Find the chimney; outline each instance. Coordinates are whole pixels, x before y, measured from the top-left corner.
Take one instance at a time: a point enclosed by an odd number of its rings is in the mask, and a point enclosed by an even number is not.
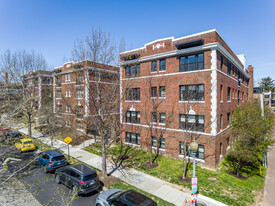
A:
[[[247,68],[248,72],[248,74],[250,77],[248,87],[248,100],[252,102],[253,102],[253,90],[254,84],[253,86],[254,71],[254,67],[251,65],[250,64]]]
[[[5,84],[8,84],[8,72],[5,72]]]

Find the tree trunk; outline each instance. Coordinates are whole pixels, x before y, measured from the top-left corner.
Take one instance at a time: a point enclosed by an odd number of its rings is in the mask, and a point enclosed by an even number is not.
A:
[[[106,160],[106,154],[105,139],[106,139],[105,135],[103,135],[101,143],[102,160],[102,173],[103,177],[107,177],[107,173]]]
[[[150,164],[154,163],[152,161],[152,152],[153,150],[151,145],[150,150]]]
[[[120,154],[121,158],[123,154],[123,141],[121,135],[120,136]]]
[[[237,175],[239,178],[239,166],[240,162],[239,164],[239,158],[237,158]]]
[[[32,127],[31,122],[31,114],[29,114],[28,117],[28,136],[31,137],[32,137],[32,132],[31,125]]]
[[[187,173],[187,162],[186,155],[184,155],[183,162],[183,173],[182,178],[185,179],[186,179]]]
[[[51,134],[51,149],[53,149],[53,136]]]

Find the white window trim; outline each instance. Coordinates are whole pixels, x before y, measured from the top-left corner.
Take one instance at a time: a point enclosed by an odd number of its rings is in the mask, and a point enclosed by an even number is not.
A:
[[[135,102],[139,103],[141,101],[139,100],[127,100],[124,102]]]
[[[125,141],[125,145],[133,146],[137,147],[141,147],[141,144],[136,144],[130,143]]]
[[[205,103],[205,101],[185,101],[179,100],[178,103]]]

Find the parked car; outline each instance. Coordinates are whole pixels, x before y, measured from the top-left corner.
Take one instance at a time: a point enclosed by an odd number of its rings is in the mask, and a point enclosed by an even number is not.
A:
[[[10,128],[6,127],[1,127],[0,130],[0,136],[4,135],[11,131]]]
[[[86,194],[99,189],[100,187],[100,183],[99,178],[95,170],[83,164],[78,164],[80,165],[72,165],[65,167],[56,170],[56,174],[55,179],[57,184],[62,183],[68,187],[72,189],[79,194]]]
[[[116,189],[110,189],[106,191],[98,195],[98,196],[96,200],[96,206],[157,206],[157,203],[148,197],[134,190],[122,191],[124,190]]]
[[[20,150],[21,152],[32,151],[36,149],[36,148],[32,140],[33,139],[26,138],[25,139],[21,139],[16,142],[15,144],[16,148]]]
[[[34,155],[38,157],[37,163],[42,166],[44,167],[44,170],[47,174],[47,172],[56,170],[57,169],[66,165],[67,165],[67,162],[65,156],[60,152],[56,150],[47,150],[49,151],[45,151]]]
[[[8,141],[13,141],[21,139],[23,139],[23,135],[19,132],[8,132],[4,135],[5,137]]]

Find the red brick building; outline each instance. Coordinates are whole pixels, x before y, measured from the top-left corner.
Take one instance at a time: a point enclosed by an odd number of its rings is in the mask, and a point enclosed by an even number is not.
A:
[[[39,70],[35,71],[32,71],[28,73],[23,76],[24,88],[25,94],[33,99],[34,114],[35,118],[38,119],[42,117],[43,116],[41,111],[45,109],[45,107],[52,107],[53,95],[52,97],[53,85],[53,72],[51,71]]]
[[[231,142],[229,123],[232,115],[238,104],[246,104],[249,98],[253,97],[253,67],[245,68],[245,60],[244,55],[235,55],[216,30],[208,31],[175,39],[174,37],[161,39],[145,44],[144,47],[121,53],[121,95],[123,99],[120,106],[121,120],[124,129],[123,136],[126,144],[144,148],[159,148],[160,153],[179,159],[183,158],[184,149],[194,138],[199,145],[199,150],[197,154],[197,160],[209,167],[216,168],[230,148]]]
[[[86,60],[87,61],[73,62],[66,63],[62,66],[54,69],[54,104],[53,109],[58,120],[58,124],[69,128],[73,128],[82,133],[87,133],[87,129],[92,125],[90,118],[95,112],[93,111],[95,102],[98,98],[96,96],[98,91],[103,87],[107,89],[114,86],[114,85],[119,88],[119,68],[114,66],[108,65]],[[118,81],[114,82],[116,78]]]

